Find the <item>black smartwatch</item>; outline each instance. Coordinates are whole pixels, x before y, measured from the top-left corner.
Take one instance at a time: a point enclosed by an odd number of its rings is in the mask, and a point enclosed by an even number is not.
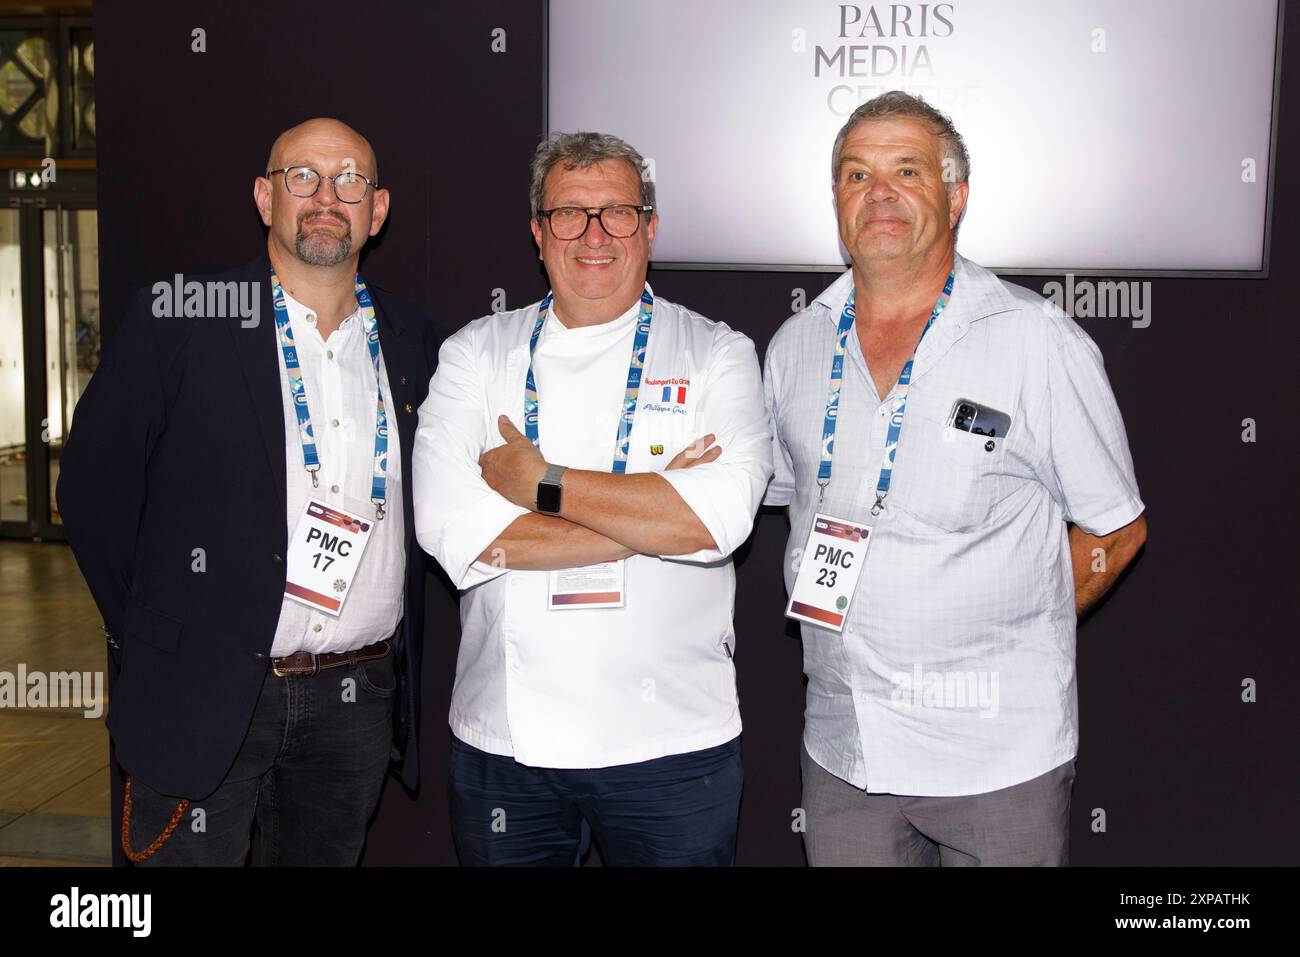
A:
[[[561,511],[562,488],[561,479],[567,468],[563,466],[548,463],[548,467],[542,480],[538,483],[536,497],[537,510],[542,513],[558,515]]]

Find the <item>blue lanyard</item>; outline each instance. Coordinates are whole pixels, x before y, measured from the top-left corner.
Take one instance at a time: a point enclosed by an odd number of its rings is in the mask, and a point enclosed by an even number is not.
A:
[[[941,314],[949,299],[954,285],[955,273],[951,272],[918,340],[917,346],[902,368],[897,383],[898,393],[888,429],[883,459],[876,490],[876,499],[870,513],[876,517],[884,509],[884,501],[890,487],[894,462],[905,413],[908,388],[916,352],[925,335]],[[856,287],[849,294],[838,326],[836,345],[831,370],[829,391],[825,415],[821,456],[818,473],[819,501],[831,479],[833,451],[845,355],[849,333],[854,329],[856,314],[855,305]]]
[[[622,411],[616,435],[612,470],[613,474],[625,474],[627,465],[633,421],[637,407],[639,391],[653,314],[653,296],[648,286],[643,289],[630,359]],[[530,338],[529,351],[530,358],[525,385],[524,404],[524,419],[526,435],[536,448],[540,448],[538,427],[539,413],[539,401],[533,366],[533,355],[552,303],[554,293],[549,293],[540,304],[538,315]]]
[[[305,468],[311,476],[313,488],[318,487],[317,475],[320,466],[306,393],[283,292],[277,276],[273,269],[271,276],[275,321],[298,423]],[[355,281],[355,292],[365,330],[366,339],[376,377],[377,402],[371,498],[376,510],[376,520],[383,520],[386,494],[386,467],[388,432],[381,382],[379,336],[376,315],[370,295],[362,278],[357,274]]]

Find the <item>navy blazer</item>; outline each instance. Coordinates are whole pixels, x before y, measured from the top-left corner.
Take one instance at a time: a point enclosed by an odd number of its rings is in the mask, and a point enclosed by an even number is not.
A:
[[[285,431],[268,255],[263,255],[225,274],[185,275],[185,281],[258,282],[261,303],[258,325],[244,329],[239,318],[155,318],[151,289],[140,289],[81,399],[61,462],[56,498],[72,549],[104,620],[119,671],[107,719],[121,766],[159,792],[200,800],[215,790],[230,769],[248,727],[266,672],[284,593],[287,554]],[[417,307],[370,285],[394,407],[389,417],[398,427],[403,474],[408,478],[403,511],[407,557],[403,615],[395,646],[398,683],[392,758],[404,785],[416,788],[426,558],[415,537],[410,477],[418,408],[426,396],[443,335]],[[193,571],[197,548],[205,550],[205,571]]]

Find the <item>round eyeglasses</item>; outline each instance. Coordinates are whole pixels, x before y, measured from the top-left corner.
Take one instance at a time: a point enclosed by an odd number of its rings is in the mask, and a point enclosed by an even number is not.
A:
[[[265,174],[269,178],[278,173],[282,173],[287,190],[296,197],[308,198],[314,195],[319,188],[322,179],[330,180],[336,198],[341,202],[352,204],[361,202],[372,187],[377,188],[378,184],[373,182],[363,175],[353,170],[346,170],[334,176],[323,176],[310,167],[304,166],[293,166],[269,171]]]
[[[651,213],[654,207],[650,205],[614,204],[602,207],[587,207],[565,206],[537,211],[538,220],[544,217],[548,220],[552,234],[556,239],[564,241],[576,239],[586,232],[592,219],[596,218],[609,236],[613,238],[627,238],[635,234],[639,227],[642,213]]]

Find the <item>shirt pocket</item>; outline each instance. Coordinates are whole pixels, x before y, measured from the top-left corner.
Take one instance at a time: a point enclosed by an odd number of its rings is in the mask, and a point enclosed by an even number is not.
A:
[[[926,524],[945,531],[964,531],[983,524],[1006,493],[1008,477],[1002,472],[1005,440],[965,432],[930,421],[909,419],[905,424],[886,506],[895,505]]]

